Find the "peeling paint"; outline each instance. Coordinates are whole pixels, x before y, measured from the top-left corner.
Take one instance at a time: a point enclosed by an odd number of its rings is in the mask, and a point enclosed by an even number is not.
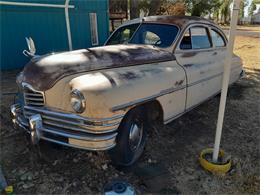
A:
[[[183,84],[184,80],[185,79],[180,80],[175,82],[175,86],[179,86]]]
[[[133,72],[128,71],[123,73],[118,73],[118,75],[119,79],[130,80],[138,79],[142,77],[141,76],[137,74],[136,74]]]
[[[100,70],[110,68],[117,68],[121,67],[141,65],[151,63],[157,63],[165,61],[170,61],[175,59],[173,53],[152,46],[144,45],[112,45],[110,46],[105,46],[93,48],[60,53],[57,54],[44,56],[35,60],[30,61],[25,67],[24,72],[24,82],[30,83],[36,90],[44,91],[51,88],[57,81],[66,76],[78,73],[91,71],[96,70]],[[135,76],[130,74],[122,76],[132,78]]]
[[[185,52],[187,53],[184,53],[180,56],[184,58],[193,57],[195,56],[199,53],[197,52]]]
[[[193,64],[186,64],[182,66],[186,67],[184,68],[189,68],[195,65]]]

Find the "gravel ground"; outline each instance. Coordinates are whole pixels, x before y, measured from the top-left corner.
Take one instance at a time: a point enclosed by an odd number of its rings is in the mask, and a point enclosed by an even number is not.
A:
[[[102,152],[91,152],[59,146],[45,142],[40,143],[40,147],[33,147],[28,143],[27,138],[23,132],[13,130],[9,115],[9,107],[15,96],[11,93],[16,91],[15,80],[16,72],[3,72],[1,82],[1,129],[0,133],[1,155],[1,166],[9,184],[14,186],[15,194],[96,194],[101,192],[106,183],[119,178],[127,181],[133,185],[139,194],[151,193],[158,194],[260,194],[260,38],[244,37],[238,37],[236,41],[235,52],[243,58],[246,77],[238,82],[230,88],[227,103],[221,147],[232,156],[232,169],[225,175],[214,175],[202,169],[198,162],[198,155],[202,149],[213,146],[219,102],[219,95],[208,101],[166,126],[154,126],[150,133],[148,143],[144,154],[139,162],[134,166],[127,169],[113,166],[107,154]]]

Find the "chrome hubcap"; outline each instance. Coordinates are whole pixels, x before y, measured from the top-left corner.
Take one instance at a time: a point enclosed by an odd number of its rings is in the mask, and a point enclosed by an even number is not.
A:
[[[143,126],[140,124],[141,125],[134,123],[131,125],[129,137],[130,148],[132,152],[136,151],[139,147],[141,143],[143,134]]]

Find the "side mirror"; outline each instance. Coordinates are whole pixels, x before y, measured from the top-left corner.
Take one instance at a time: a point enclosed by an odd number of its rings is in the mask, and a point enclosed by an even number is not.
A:
[[[29,51],[25,50],[23,52],[24,55],[28,57],[34,57],[36,52],[36,50],[34,42],[32,38],[31,37],[27,38],[29,37],[24,38],[26,39],[27,45]]]

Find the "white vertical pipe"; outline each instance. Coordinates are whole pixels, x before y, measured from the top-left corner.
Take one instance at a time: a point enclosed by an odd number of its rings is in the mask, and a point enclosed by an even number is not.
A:
[[[213,161],[216,162],[218,161],[218,157],[220,144],[222,131],[224,115],[225,111],[226,101],[228,88],[229,84],[230,74],[233,52],[235,36],[236,29],[240,7],[240,4],[241,0],[234,0],[233,3],[233,9],[230,27],[229,37],[229,41],[227,47],[226,60],[225,58],[224,71],[222,85],[221,97],[220,101],[218,117],[216,133],[215,137],[215,141],[213,155]]]
[[[69,4],[70,0],[66,0],[65,5],[65,17],[66,23],[67,33],[69,48],[70,51],[73,50],[72,45],[71,31],[70,27],[69,14]]]

